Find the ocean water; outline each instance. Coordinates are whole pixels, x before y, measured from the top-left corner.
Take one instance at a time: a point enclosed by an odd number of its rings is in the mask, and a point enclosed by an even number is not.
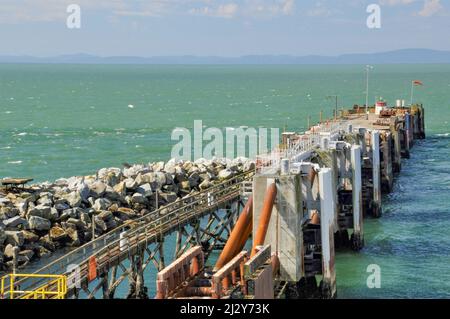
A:
[[[350,107],[356,103],[363,104],[365,100],[364,66],[225,66],[57,65],[31,65],[0,65],[0,176],[31,177],[38,181],[53,180],[60,177],[95,173],[98,168],[113,166],[120,167],[123,162],[138,163],[169,159],[172,146],[171,131],[178,127],[192,128],[195,120],[202,120],[205,127],[270,127],[299,131],[306,127],[308,115],[314,123],[322,109],[325,117],[331,117],[334,107],[334,100],[326,99],[328,95],[339,94],[339,107]],[[392,104],[397,99],[410,100],[410,80],[422,80],[425,86],[415,89],[415,101],[423,102],[426,109],[427,139],[416,143],[409,160],[404,160],[402,173],[395,181],[394,191],[383,199],[384,213],[382,219],[367,219],[364,226],[366,247],[360,252],[338,252],[336,259],[338,298],[450,298],[450,125],[450,65],[379,65],[371,73],[370,101],[382,96]],[[368,275],[367,266],[377,264],[381,270],[381,289],[368,289],[366,282]],[[153,271],[146,280],[154,282]]]

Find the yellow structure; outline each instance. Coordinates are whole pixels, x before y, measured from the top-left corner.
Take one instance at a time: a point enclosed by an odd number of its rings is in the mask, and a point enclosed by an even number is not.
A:
[[[65,275],[53,275],[31,274],[9,274],[1,277],[0,294],[0,299],[64,299],[67,292],[67,280]],[[44,283],[35,290],[20,290],[20,278],[34,278],[39,281]]]

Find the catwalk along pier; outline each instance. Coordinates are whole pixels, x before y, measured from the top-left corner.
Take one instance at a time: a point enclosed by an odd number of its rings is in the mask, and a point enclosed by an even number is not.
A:
[[[284,132],[279,146],[271,152],[257,156],[255,168],[212,187],[150,212],[105,234],[70,252],[31,274],[11,274],[4,277],[1,286],[3,298],[60,298],[95,297],[114,298],[117,287],[124,281],[128,283],[128,298],[294,298],[332,298],[336,297],[335,249],[341,247],[357,251],[370,244],[364,240],[364,218],[378,218],[382,216],[381,195],[391,191],[395,174],[401,172],[402,158],[408,158],[415,140],[425,138],[424,109],[422,105],[388,107],[381,101],[376,106],[365,109],[357,106],[310,128],[305,132]],[[144,277],[146,267],[155,267],[157,272],[155,280]],[[176,233],[175,244],[167,245],[168,237]],[[213,251],[219,251],[219,257],[213,263],[210,256]],[[166,265],[165,256],[172,255],[174,260]],[[250,239],[253,247],[247,251],[244,247]],[[153,296],[148,293],[150,285],[157,291]]]

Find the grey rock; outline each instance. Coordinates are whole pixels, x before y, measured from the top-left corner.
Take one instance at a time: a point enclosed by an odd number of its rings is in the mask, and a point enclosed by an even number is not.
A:
[[[114,192],[115,192],[121,196],[126,196],[126,188],[127,190],[126,184],[125,182],[121,182],[117,184],[113,187]]]
[[[229,169],[224,169],[220,171],[218,175],[219,179],[223,180],[231,178],[233,175],[233,171]]]
[[[91,223],[91,219],[88,214],[84,212],[85,213],[80,214],[80,219],[86,226]]]
[[[153,194],[151,185],[149,184],[151,183],[145,183],[147,184],[142,184],[142,185],[138,187],[136,191],[141,194],[145,197],[148,197],[152,195]]]
[[[102,198],[98,198],[100,199],[95,200],[93,207],[96,211],[100,211],[108,209],[111,205],[112,203],[108,199]]]
[[[82,199],[80,195],[77,191],[74,191],[65,196],[64,197],[67,201],[71,207],[78,207],[81,205],[82,201]]]
[[[15,216],[15,217],[4,220],[3,219],[3,224],[8,228],[18,228],[25,229],[29,227],[28,222],[26,219],[19,216]]]
[[[203,180],[205,181],[201,182],[199,186],[200,190],[204,190],[207,189],[212,186],[212,183],[208,180]]]
[[[126,189],[130,190],[134,190],[139,186],[137,182],[133,179],[132,178],[128,178],[124,180],[126,188]]]
[[[48,206],[39,205],[29,210],[27,215],[28,217],[33,216],[41,217],[47,219],[52,219],[51,208]]]
[[[49,206],[49,207],[53,205],[53,201],[51,197],[48,195],[46,196],[41,197],[37,200],[37,204],[40,205],[45,206]]]
[[[14,254],[14,247],[16,246],[9,244],[7,244],[4,250],[4,256],[8,258],[13,258]]]
[[[51,228],[49,232],[49,236],[52,241],[59,241],[63,240],[67,238],[67,234],[63,228],[58,226],[55,226]]]
[[[161,193],[163,192],[159,193],[159,197],[165,201],[167,203],[171,203],[176,201],[178,197],[175,193],[169,192],[171,193]]]
[[[31,231],[23,230],[22,233],[24,237],[25,242],[32,243],[33,243],[39,240],[39,236],[32,232]]]
[[[131,198],[131,202],[134,204],[146,204],[148,202],[145,196],[139,193],[135,193]]]
[[[87,201],[88,198],[90,194],[90,190],[91,191],[88,185],[83,181],[83,182],[78,185],[77,190],[77,191],[80,196],[82,200],[83,201]]]
[[[91,195],[97,198],[98,197],[100,197],[105,193],[107,185],[104,183],[100,181],[97,181],[90,185],[90,187]]]
[[[100,227],[98,228],[102,230],[102,231],[106,231],[108,228],[106,224],[102,219],[97,216],[95,216],[94,219],[96,227]]]
[[[47,219],[41,217],[35,216],[31,216],[28,221],[29,223],[30,229],[35,230],[41,231],[48,230],[51,228],[51,222]]]
[[[0,216],[2,216],[2,215],[6,218],[11,218],[16,216],[20,214],[20,210],[15,207],[1,207],[0,210]]]
[[[15,207],[19,210],[20,214],[25,214],[28,208],[28,201],[22,199],[15,202]]]
[[[63,211],[70,208],[70,206],[66,199],[60,199],[56,201],[55,200],[54,208],[60,211]]]
[[[34,254],[33,250],[23,250],[19,252],[19,256],[23,256],[26,257],[27,260],[31,260],[33,258]]]
[[[69,218],[78,218],[79,216],[79,211],[77,209],[73,208],[69,208],[69,209],[64,210],[60,216],[60,219],[63,220],[67,220]]]
[[[85,230],[86,226],[81,220],[77,219],[76,219],[71,218],[67,220],[67,224],[70,225],[70,224],[75,226],[76,229]]]
[[[8,244],[12,244],[10,245],[21,247],[24,243],[24,236],[22,232],[20,231],[5,231],[6,238],[5,243]]]

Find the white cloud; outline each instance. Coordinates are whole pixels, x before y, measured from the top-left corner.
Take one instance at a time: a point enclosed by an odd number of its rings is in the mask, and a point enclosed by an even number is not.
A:
[[[423,17],[430,17],[438,13],[443,10],[443,7],[439,0],[425,0],[424,6],[423,8],[418,14]]]
[[[322,2],[317,2],[314,8],[310,9],[306,12],[307,15],[311,17],[327,17],[331,15],[332,14],[331,10],[324,6]]]
[[[228,18],[232,18],[237,14],[238,10],[238,5],[234,3],[227,3],[229,4],[220,5],[216,7],[207,6],[199,8],[193,8],[188,11],[190,14],[207,16],[214,17]]]
[[[216,7],[207,6],[199,8],[194,8],[187,11],[191,14],[209,16],[213,17],[232,18],[237,14],[238,10],[238,5],[234,3],[229,3],[227,4],[223,4]]]
[[[286,0],[282,5],[282,12],[286,15],[288,15],[293,14],[295,7],[295,1],[293,0]]]
[[[399,5],[407,5],[412,3],[416,1],[417,0],[381,0],[378,2],[382,5],[394,6]]]

